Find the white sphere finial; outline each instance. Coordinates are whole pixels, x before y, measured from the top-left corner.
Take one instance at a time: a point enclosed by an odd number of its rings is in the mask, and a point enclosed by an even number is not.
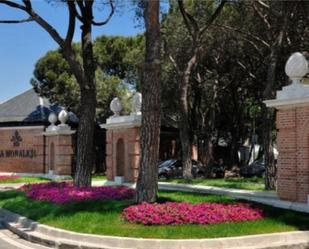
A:
[[[138,92],[137,92],[133,95],[132,100],[132,105],[133,113],[136,114],[141,114],[142,100],[142,94]]]
[[[116,97],[111,101],[110,106],[111,111],[115,114],[112,116],[116,117],[119,116],[121,111],[122,111],[123,107],[118,97]]]
[[[58,120],[57,115],[53,112],[52,111],[49,115],[48,120],[50,123],[51,124],[47,127],[46,131],[49,132],[53,132],[58,130],[57,126],[55,124]]]
[[[52,111],[49,115],[48,120],[51,124],[53,126],[54,126],[58,119],[56,114],[53,112]]]
[[[296,52],[291,55],[287,61],[285,67],[285,71],[286,73],[293,82],[299,82],[308,72],[308,62],[304,56],[299,52]]]
[[[68,121],[69,117],[69,113],[64,109],[63,109],[59,112],[58,117],[58,118],[61,123],[61,124],[58,125],[58,130],[61,131],[67,131],[71,130],[70,126],[67,124],[65,123]]]
[[[63,110],[62,109],[58,115],[58,118],[62,125],[65,125],[68,120],[69,116],[68,112],[64,109]]]

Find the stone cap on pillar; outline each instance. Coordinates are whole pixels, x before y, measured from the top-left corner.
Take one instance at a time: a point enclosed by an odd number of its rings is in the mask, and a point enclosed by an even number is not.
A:
[[[64,136],[72,135],[76,133],[76,131],[72,130],[58,130],[54,131],[47,131],[43,132],[43,135],[46,136],[53,136],[66,135]]]
[[[276,99],[269,100],[263,101],[267,107],[274,107],[278,109],[288,108],[292,108],[296,106],[305,106],[309,105],[309,86],[300,83],[301,79],[309,72],[308,63],[307,59],[300,53],[296,52],[290,56],[290,57],[287,61],[285,68],[286,73],[292,81],[292,84],[284,87],[279,92],[277,90]]]
[[[141,125],[141,114],[130,114],[132,115],[121,116],[111,117],[106,120],[106,124],[103,124],[99,126],[102,128],[108,129],[127,128],[140,127]]]

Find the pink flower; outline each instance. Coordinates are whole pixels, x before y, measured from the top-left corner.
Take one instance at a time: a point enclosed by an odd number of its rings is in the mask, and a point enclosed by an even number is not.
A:
[[[108,186],[98,187],[75,187],[72,182],[62,182],[58,183],[52,182],[47,183],[29,184],[21,186],[20,190],[25,192],[27,197],[36,200],[43,201],[47,201],[58,204],[64,204],[70,202],[79,202],[89,200],[110,200],[112,199],[117,200],[132,199],[134,195],[134,190],[124,187],[112,187]]]
[[[154,203],[154,204],[145,203],[138,205],[134,205],[124,209],[122,215],[124,219],[130,222],[140,223],[146,225],[167,225],[174,224],[172,225],[181,224],[212,224],[224,222],[230,222],[254,220],[263,218],[263,213],[261,209],[255,208],[248,204],[239,203],[233,204],[209,203],[194,204],[183,202],[167,202],[163,204]]]

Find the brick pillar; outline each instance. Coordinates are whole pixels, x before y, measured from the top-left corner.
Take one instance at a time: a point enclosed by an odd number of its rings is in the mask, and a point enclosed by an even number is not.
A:
[[[309,158],[308,154],[309,144],[309,89],[308,85],[302,84],[301,81],[308,72],[308,62],[304,55],[296,51],[289,58],[285,66],[285,72],[292,82],[292,84],[285,86],[280,90],[276,92],[276,98],[271,100],[264,101],[267,107],[275,108],[278,110],[277,117],[277,127],[279,130],[277,140],[279,152],[278,165],[278,180],[277,191],[280,198],[285,200],[301,202],[309,202]]]
[[[302,202],[306,202],[309,194],[309,118],[309,105],[305,106],[301,105],[288,108],[279,109],[277,113],[277,127],[279,130],[277,136],[277,140],[279,153],[278,164],[278,171],[277,192],[279,197],[284,200]]]
[[[110,181],[114,181],[115,176],[120,176],[124,177],[124,182],[136,182],[138,177],[139,170],[140,152],[140,137],[141,115],[132,115],[128,116],[124,116],[112,117],[108,119],[106,124],[100,126],[107,130],[106,135],[106,169],[107,179]]]
[[[106,158],[107,180],[113,181],[115,176],[124,176],[125,182],[136,182],[138,175],[139,164],[140,156],[140,127],[130,127],[128,128],[112,128],[107,130],[106,141]],[[117,143],[122,139],[124,143],[124,150],[123,155],[119,155],[120,151],[117,150]],[[123,167],[124,175],[119,175],[117,171],[117,163],[121,162],[122,160],[124,163]],[[118,157],[125,157],[121,159]]]
[[[297,164],[297,201],[302,202],[307,202],[309,193],[309,159],[308,154],[309,122],[309,106],[302,107],[296,107],[296,132],[297,136],[296,142],[297,150],[296,154]]]
[[[289,109],[287,110],[279,110],[277,113],[277,129],[278,127],[277,139],[279,155],[278,160],[278,170],[277,191],[279,198],[285,200],[296,201],[297,197],[296,193],[297,189],[296,178],[297,178],[296,147],[296,128],[295,109]]]
[[[44,134],[46,137],[46,157],[45,161],[46,167],[46,173],[51,173],[55,175],[71,175],[72,171],[74,152],[74,144],[73,137],[74,131],[66,131],[64,132],[45,132]]]

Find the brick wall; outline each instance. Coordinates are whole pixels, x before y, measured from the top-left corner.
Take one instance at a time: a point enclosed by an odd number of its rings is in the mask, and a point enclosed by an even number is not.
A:
[[[278,195],[281,199],[285,200],[303,202],[307,202],[307,197],[309,193],[309,159],[308,155],[309,143],[309,106],[295,107],[287,109],[280,109],[277,113],[277,127],[279,130],[277,136],[277,140],[279,153],[278,164],[278,176],[277,189]]]
[[[0,127],[0,172],[32,173],[44,173],[45,169],[44,162],[44,157],[45,153],[44,148],[44,139],[43,135],[44,127],[42,126],[35,126],[31,127]],[[16,140],[15,132],[19,135],[18,143],[14,145],[14,136]],[[35,155],[31,158],[28,153],[35,153]]]

